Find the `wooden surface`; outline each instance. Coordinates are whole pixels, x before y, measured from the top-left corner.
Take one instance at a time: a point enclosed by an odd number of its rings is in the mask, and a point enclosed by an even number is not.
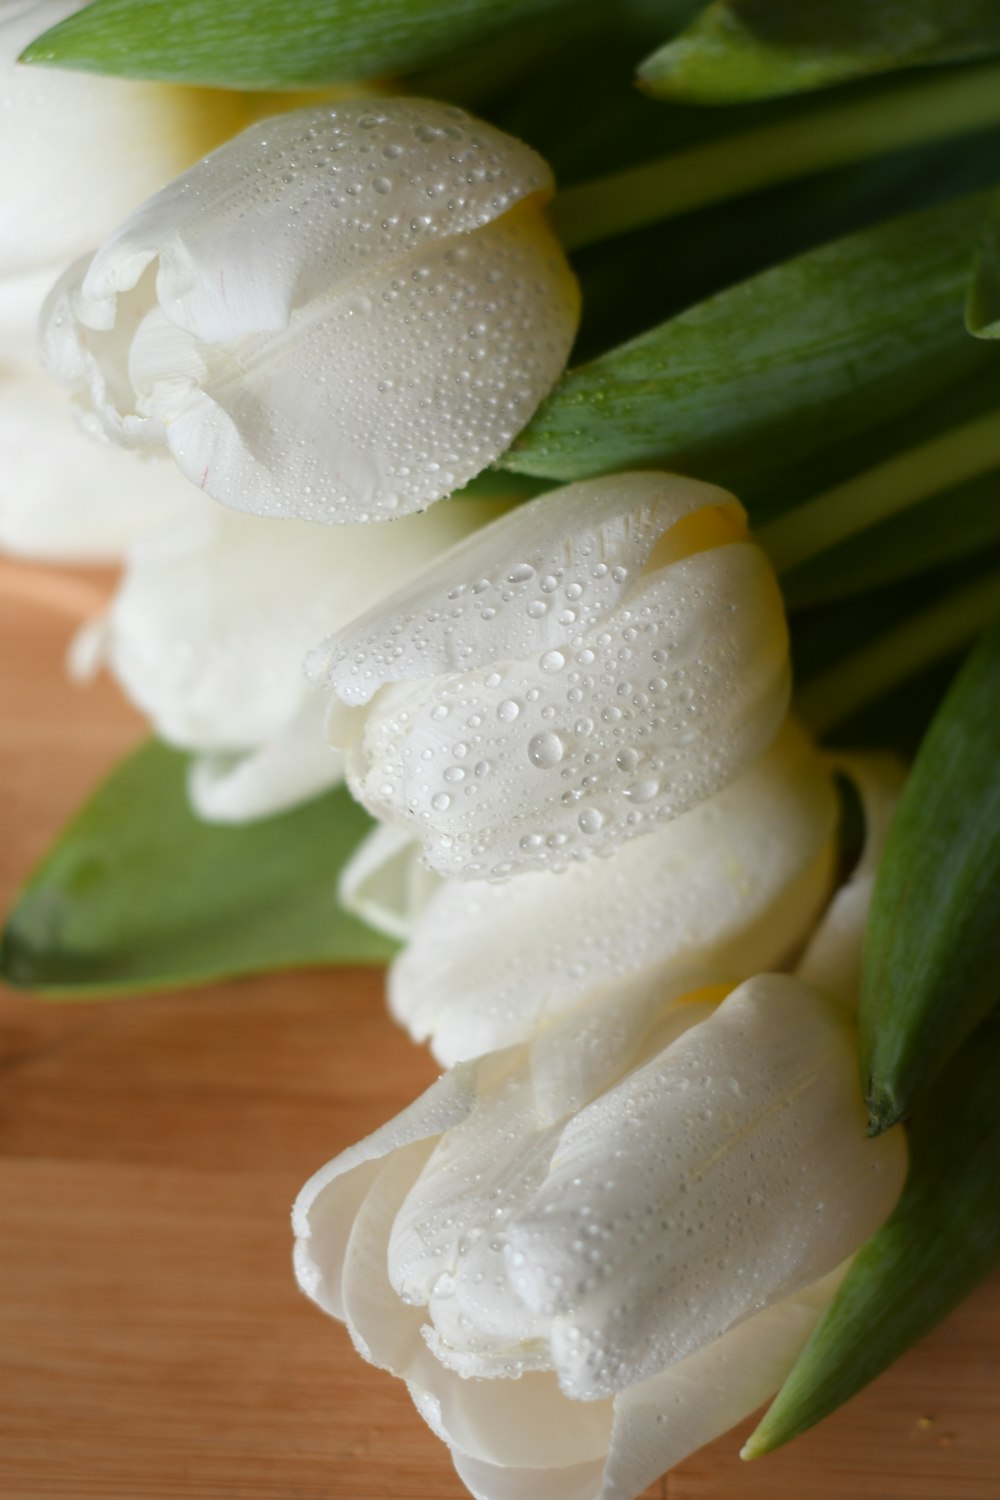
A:
[[[279,976],[136,1001],[59,1007],[8,993],[0,1002],[0,1494],[13,1500],[455,1500],[464,1495],[444,1451],[415,1414],[401,1385],[359,1361],[344,1332],[296,1293],[289,1268],[288,1206],[297,1188],[318,1164],[390,1115],[432,1078],[433,1066],[387,1021],[376,971],[345,971]],[[696,1456],[648,1494],[676,1500],[1000,1500],[1000,1283],[993,1283],[837,1417],[774,1458],[742,1466],[733,1436]],[[108,683],[81,690],[64,681],[60,664],[73,613],[87,606],[86,592],[46,589],[0,565],[2,874],[6,896],[89,786],[142,731]]]

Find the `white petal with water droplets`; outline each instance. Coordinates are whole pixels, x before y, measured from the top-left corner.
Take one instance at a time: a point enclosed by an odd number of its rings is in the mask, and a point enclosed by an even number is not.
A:
[[[805,735],[790,722],[760,760],[722,791],[646,837],[624,845],[612,858],[573,865],[562,874],[530,873],[504,884],[448,882],[436,892],[389,976],[392,1013],[420,1040],[430,1039],[436,1055],[447,1064],[525,1040],[586,1000],[589,994],[641,973],[660,983],[667,975],[711,966],[716,980],[777,968],[803,940],[830,886],[836,803],[830,776]]]
[[[417,271],[373,268],[360,286],[337,289],[296,312],[280,335],[247,337],[231,349],[239,364],[171,343],[162,373],[147,368],[143,384],[132,367],[140,404],[159,423],[176,461],[190,480],[234,508],[328,522],[380,520],[419,509],[467,482],[509,446],[561,371],[576,323],[575,301],[567,295],[561,252],[540,215],[525,211],[482,227],[468,243],[432,245],[424,253]],[[177,374],[186,360],[190,376],[182,385]]]
[[[547,166],[531,149],[452,107],[428,101],[384,97],[304,110],[257,124],[143,205],[91,260],[65,278],[46,308],[44,350],[49,369],[62,381],[85,387],[107,434],[125,445],[168,446],[187,477],[230,507],[328,522],[382,519],[421,508],[461,485],[505,450],[560,373],[575,331],[579,298],[562,251],[540,210],[553,185]]]
[[[847,1270],[845,1264],[809,1286],[746,1320],[705,1347],[657,1375],[623,1391],[614,1399],[614,1421],[604,1480],[596,1500],[636,1500],[659,1476],[754,1412],[782,1384]]]
[[[728,492],[700,481],[670,474],[639,472],[612,475],[559,488],[513,511],[438,558],[405,589],[357,619],[312,654],[310,675],[332,687],[345,704],[367,704],[383,684],[469,670],[566,646],[605,617],[632,590],[658,543],[677,523],[703,508],[720,508],[732,516],[737,537],[744,510]]]
[[[780,595],[762,551],[749,543],[733,543],[686,557],[643,578],[625,600],[568,646],[553,647],[536,658],[389,688],[370,708],[361,743],[349,753],[348,774],[353,793],[376,815],[417,829],[430,866],[446,877],[477,878],[564,867],[571,861],[609,852],[639,834],[647,833],[718,791],[766,748],[784,718],[788,692],[786,641]]]
[[[563,1132],[544,1186],[507,1227],[512,1284],[531,1312],[551,1318],[551,1352],[564,1391],[577,1399],[601,1399],[649,1377],[716,1339],[744,1318],[819,1278],[855,1250],[892,1209],[905,1173],[905,1148],[900,1130],[868,1141],[856,1075],[856,1044],[850,1014],[798,978],[768,975],[742,985],[710,1017],[576,1116]]]
[[[403,1302],[426,1307],[430,1326],[425,1335],[439,1362],[463,1375],[506,1378],[548,1366],[544,1324],[520,1303],[507,1282],[503,1236],[508,1220],[543,1179],[556,1138],[555,1132],[536,1129],[530,1077],[515,1063],[506,1070],[502,1054],[490,1065],[497,1075],[488,1091],[482,1091],[476,1111],[442,1137],[396,1216],[388,1244],[389,1279]]]

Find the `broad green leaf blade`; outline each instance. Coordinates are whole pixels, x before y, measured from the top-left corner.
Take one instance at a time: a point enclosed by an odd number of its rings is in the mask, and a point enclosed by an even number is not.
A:
[[[669,98],[701,103],[728,103],[795,93],[908,66],[964,60],[1000,51],[1000,14],[993,0],[857,0],[853,3],[832,4],[827,0],[715,0],[677,37],[648,58],[639,69],[640,82],[651,92]]]
[[[1000,618],[974,649],[941,707],[920,750],[896,814],[875,887],[866,946],[860,1011],[861,1065],[873,1128],[882,1130],[907,1114],[922,1090],[996,1002],[1000,967]],[[995,606],[1000,616],[1000,589]]]
[[[890,420],[985,363],[984,347],[968,337],[961,314],[970,247],[979,229],[986,198],[978,194],[830,243],[716,295],[566,375],[501,462],[515,471],[567,481],[618,469],[661,465],[729,485],[739,493],[773,482],[776,466],[800,463],[837,449],[845,440]]]
[[[993,339],[1000,337],[1000,198],[994,200],[987,218],[974,256],[966,303],[966,324],[969,331],[978,338]]]
[[[981,1026],[936,1081],[912,1122],[910,1171],[899,1204],[884,1226],[861,1248],[837,1294],[777,1397],[743,1450],[744,1457],[756,1457],[777,1448],[814,1425],[862,1389],[966,1297],[1000,1262],[1000,1022],[993,1018]],[[1000,999],[1000,982],[994,981],[993,1000]]]
[[[67,999],[205,982],[227,976],[301,965],[380,962],[392,954],[395,946],[340,910],[336,892],[338,873],[372,822],[342,787],[286,813],[237,827],[202,823],[191,813],[186,793],[187,756],[153,741],[123,761],[69,824],[20,894],[10,915],[0,952],[0,972],[11,984]]]
[[[295,89],[409,71],[528,17],[569,4],[573,0],[96,0],[33,41],[21,56],[23,61],[126,76],[238,89]]]

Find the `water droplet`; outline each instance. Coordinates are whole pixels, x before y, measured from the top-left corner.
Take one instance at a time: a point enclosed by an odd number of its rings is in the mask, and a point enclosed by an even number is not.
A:
[[[444,812],[450,807],[451,801],[451,797],[446,793],[441,792],[435,795],[431,800],[431,805],[434,811],[439,812]]]
[[[596,833],[604,824],[604,815],[598,809],[587,809],[579,815],[578,824],[582,832],[589,834]]]
[[[642,804],[650,801],[659,793],[660,783],[656,778],[643,778],[624,789],[624,794],[632,803]]]
[[[520,715],[520,705],[516,699],[508,699],[501,702],[496,709],[498,719],[502,722],[509,723],[514,721]]]
[[[561,738],[553,732],[543,732],[532,737],[527,748],[528,758],[534,766],[545,769],[552,768],[562,760],[565,753],[565,747]]]
[[[539,665],[544,672],[555,673],[560,671],[566,666],[566,659],[562,652],[555,650],[550,650],[542,655],[539,661]]]

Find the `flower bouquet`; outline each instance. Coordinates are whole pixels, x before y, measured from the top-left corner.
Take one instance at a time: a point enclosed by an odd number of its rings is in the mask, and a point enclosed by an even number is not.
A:
[[[98,787],[20,890],[2,940],[4,978],[52,1001],[142,993],[275,969],[385,962],[391,1014],[442,1065],[439,1079],[391,1121],[316,1170],[293,1206],[294,1273],[307,1296],[345,1325],[361,1357],[401,1378],[476,1500],[636,1500],[660,1475],[770,1402],[743,1451],[754,1458],[787,1443],[863,1388],[1000,1264],[1000,992],[1000,450],[999,17],[990,3],[697,0],[503,0],[8,0],[0,5],[0,63],[8,142],[0,151],[0,544],[13,558],[118,567],[114,594],[69,642],[69,670],[83,680],[106,668],[149,722],[152,736]]]

